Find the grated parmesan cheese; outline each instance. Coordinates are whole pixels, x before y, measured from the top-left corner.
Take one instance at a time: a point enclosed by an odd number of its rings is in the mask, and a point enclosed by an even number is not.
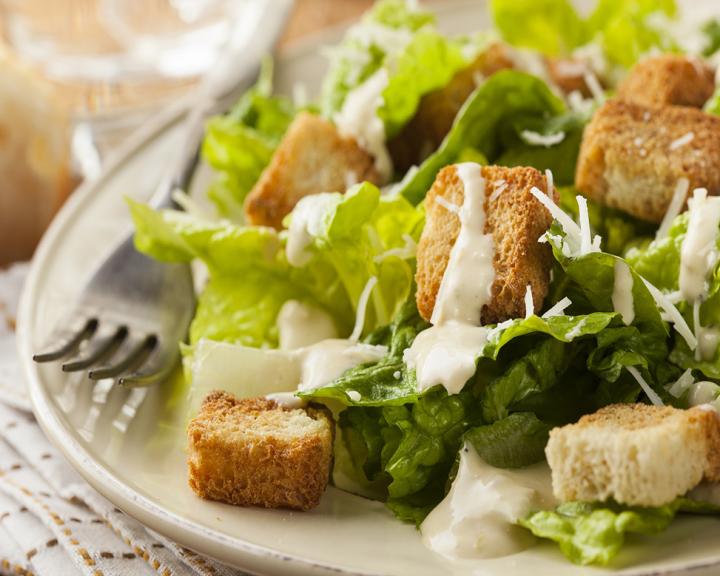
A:
[[[569,297],[565,297],[562,299],[549,309],[542,315],[542,318],[545,319],[558,316],[563,315],[564,311],[572,304],[572,302]]]
[[[695,350],[697,346],[697,341],[695,336],[682,316],[673,303],[655,286],[643,278],[643,281],[658,306],[665,314],[664,319],[672,323],[674,328],[686,342],[691,350]]]
[[[599,104],[603,104],[606,98],[605,93],[596,75],[591,71],[587,70],[583,76],[585,83],[589,89],[595,101]]]
[[[638,370],[633,366],[627,366],[626,368],[630,374],[634,377],[642,389],[648,397],[652,403],[656,406],[664,406],[662,399],[658,395],[649,385],[644,379]]]
[[[435,202],[439,205],[447,210],[452,213],[459,215],[461,208],[456,204],[447,201],[444,197],[440,196],[435,196]]]
[[[528,144],[535,146],[551,147],[560,143],[565,139],[566,135],[563,130],[553,134],[543,134],[528,130],[523,130],[521,133],[521,138]]]
[[[505,180],[499,180],[495,182],[493,191],[489,198],[489,202],[494,203],[500,195],[507,189],[508,185]]]
[[[676,398],[680,398],[695,382],[694,378],[692,375],[692,369],[688,368],[675,382],[667,386],[667,389],[670,394]]]
[[[530,284],[527,284],[526,290],[524,298],[525,308],[525,318],[528,318],[534,315],[534,303],[533,298],[532,289]]]
[[[688,144],[693,141],[694,137],[695,136],[693,132],[689,132],[684,135],[674,140],[670,144],[669,149],[672,151],[676,150]]]
[[[547,191],[548,196],[551,197],[554,190],[554,179],[552,171],[550,169],[546,169],[545,171]]]
[[[689,180],[686,178],[680,178],[677,183],[670,203],[656,234],[656,240],[660,240],[666,237],[674,219],[679,215],[685,203],[689,189]]]
[[[348,340],[357,342],[361,336],[365,321],[367,307],[371,293],[378,280],[376,276],[370,277],[362,291],[358,301],[355,325],[351,334]]]

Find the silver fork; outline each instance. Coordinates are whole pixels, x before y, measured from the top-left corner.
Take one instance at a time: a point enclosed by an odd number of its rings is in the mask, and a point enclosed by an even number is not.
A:
[[[87,370],[89,378],[95,380],[111,378],[126,386],[144,386],[165,378],[174,367],[179,357],[179,343],[185,339],[194,310],[195,296],[191,271],[189,265],[160,263],[138,252],[130,233],[108,255],[94,271],[71,310],[51,333],[49,350],[33,355],[35,362],[48,362],[66,359],[61,370],[68,372]],[[293,4],[292,0],[256,0],[247,3],[247,11],[222,56],[197,89],[197,97],[186,120],[187,132],[183,149],[176,162],[156,190],[150,203],[155,208],[175,207],[172,197],[174,190],[188,190],[199,156],[205,121],[210,115],[220,112],[240,93],[248,89],[257,77],[262,57],[269,53],[282,32]]]

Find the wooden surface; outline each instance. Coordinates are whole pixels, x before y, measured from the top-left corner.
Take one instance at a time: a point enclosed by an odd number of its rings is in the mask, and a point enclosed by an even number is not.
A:
[[[361,15],[366,9],[372,5],[372,0],[296,0],[294,11],[282,42],[284,46],[290,44],[295,40],[324,28],[355,19]]]

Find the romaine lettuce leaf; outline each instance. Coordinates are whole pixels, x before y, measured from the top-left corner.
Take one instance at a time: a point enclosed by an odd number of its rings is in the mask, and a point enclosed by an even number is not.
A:
[[[704,24],[702,28],[702,32],[705,36],[706,40],[705,45],[702,51],[702,55],[705,57],[711,57],[720,50],[720,19],[711,19]]]
[[[600,43],[609,62],[629,68],[644,54],[652,49],[669,50],[676,47],[670,36],[652,17],[659,14],[672,18],[676,12],[675,0],[600,0],[592,13],[586,19],[579,15],[569,0],[492,0],[491,7],[496,26],[506,41],[520,47],[534,49],[551,56],[567,55],[577,48],[592,42]]]
[[[440,169],[455,162],[465,150],[470,148],[478,151],[492,163],[506,151],[502,148],[501,133],[503,129],[511,126],[518,129],[518,118],[527,118],[530,123],[536,124],[536,119],[549,118],[562,114],[565,110],[564,102],[554,95],[542,80],[524,73],[513,71],[501,71],[488,78],[468,99],[458,114],[450,131],[437,151],[425,160],[416,172],[402,182],[398,189],[399,193],[415,204],[421,202]]]
[[[685,498],[678,498],[665,506],[653,508],[629,507],[610,502],[603,503],[570,502],[559,505],[554,511],[543,511],[535,513],[518,522],[538,537],[552,540],[558,543],[563,554],[576,564],[608,564],[624,545],[626,534],[654,535],[665,530],[678,512],[698,514],[719,514],[720,510],[718,506]]]
[[[604,503],[569,502],[561,505],[554,511],[539,511],[518,523],[530,530],[535,536],[552,540],[558,543],[563,554],[573,562],[581,565],[594,564],[607,564],[620,550],[628,533],[649,534],[656,534],[665,530],[675,516],[676,510],[675,506],[670,505],[658,508],[630,508]]]
[[[568,53],[578,46],[586,42],[587,34],[586,29],[587,25],[577,13],[570,0],[492,0],[490,5],[495,26],[507,42],[518,47],[534,49],[550,55],[559,55]]]
[[[332,268],[344,290],[355,308],[369,279],[374,276],[378,281],[377,287],[372,292],[366,316],[367,331],[389,324],[409,295],[413,285],[414,265],[414,253],[400,254],[398,250],[412,248],[418,240],[424,224],[424,212],[415,208],[402,197],[382,197],[378,188],[367,182],[353,187],[344,194],[335,194],[334,201],[325,203],[324,213],[318,217],[319,227],[313,231],[312,241],[308,249],[314,258],[310,262],[326,263]],[[287,219],[288,226],[292,226],[293,212]]]
[[[673,222],[666,237],[632,249],[626,255],[628,263],[641,275],[664,292],[674,292],[679,290],[680,256],[688,225],[688,212],[678,215]],[[670,360],[684,369],[690,368],[699,370],[711,378],[720,378],[720,354],[717,350],[712,358],[699,359],[682,338],[674,337],[674,345],[670,355]],[[720,261],[715,266],[708,279],[708,292],[699,309],[699,318],[702,326],[707,328],[720,327]],[[676,305],[690,327],[694,326],[692,306],[687,301],[680,301]],[[715,242],[720,249],[720,236]]]
[[[221,215],[239,222],[243,219],[242,204],[245,197],[251,189],[270,160],[276,147],[296,113],[295,107],[288,99],[272,95],[272,60],[265,60],[260,77],[256,85],[242,96],[238,102],[228,114],[211,118],[208,122],[202,148],[202,158],[216,170],[215,178],[207,194],[216,205]]]
[[[552,426],[542,421],[532,412],[516,412],[491,424],[484,425],[473,428],[466,432],[465,437],[473,446],[481,457],[487,464],[500,468],[517,468],[526,466],[543,460],[549,432]]]
[[[136,228],[135,243],[139,250],[159,260],[173,262],[189,262],[197,258],[207,265],[211,279],[199,297],[197,312],[190,329],[191,345],[204,338],[253,346],[277,347],[276,317],[281,307],[289,299],[303,300],[316,305],[331,314],[341,334],[349,334],[354,322],[359,298],[369,279],[374,276],[378,281],[371,295],[364,325],[365,333],[388,323],[409,296],[413,282],[414,254],[411,249],[419,237],[425,215],[402,198],[381,198],[377,188],[366,182],[337,197],[318,217],[322,224],[311,244],[312,259],[303,267],[289,265],[285,252],[286,233],[278,233],[271,228],[238,226],[226,220],[209,221],[190,214],[172,210],[153,211],[150,207],[128,200]]]
[[[323,84],[321,111],[326,118],[333,119],[342,108],[348,94],[382,68],[388,70],[388,83],[382,94],[382,103],[378,109],[378,116],[383,121],[387,140],[395,136],[414,115],[422,96],[447,84],[456,72],[470,64],[464,48],[468,41],[464,39],[454,40],[438,33],[435,28],[435,17],[431,12],[420,10],[403,0],[380,0],[363,18],[361,22],[350,29],[342,43],[331,50],[331,64]]]
[[[710,114],[716,115],[720,116],[720,88],[718,88],[710,99],[706,103],[704,107],[704,111]]]
[[[385,133],[388,140],[397,134],[414,115],[423,95],[445,86],[458,71],[467,66],[468,62],[459,44],[432,30],[420,30],[413,35],[412,39],[393,65],[393,72],[382,94],[382,104],[378,109],[378,115],[385,125]]]

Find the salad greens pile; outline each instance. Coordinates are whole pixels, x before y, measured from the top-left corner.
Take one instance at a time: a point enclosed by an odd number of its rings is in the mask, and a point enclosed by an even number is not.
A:
[[[169,210],[155,211],[143,204],[130,201],[138,250],[165,262],[201,261],[209,272],[182,356],[190,367],[199,342],[213,341],[266,350],[279,347],[278,313],[292,299],[314,306],[329,315],[340,337],[349,337],[361,315],[361,341],[388,349],[381,361],[358,365],[320,388],[299,392],[300,398],[329,405],[337,416],[334,480],[340,487],[384,501],[399,518],[419,524],[447,493],[456,472],[460,447],[468,441],[488,465],[517,469],[543,460],[549,430],[612,403],[647,401],[652,393],[668,404],[686,408],[689,398],[672,387],[687,368],[698,378],[720,380],[720,354],[698,359],[678,325],[678,314],[687,327],[720,325],[720,264],[709,278],[708,296],[697,311],[684,300],[668,305],[663,295],[677,293],[682,242],[687,231],[687,214],[677,216],[666,237],[655,239],[656,227],[615,210],[588,202],[590,227],[603,241],[591,250],[578,250],[576,239],[557,219],[542,240],[550,245],[554,257],[550,294],[534,314],[492,326],[477,359],[477,371],[458,394],[450,395],[442,386],[419,392],[415,372],[404,360],[403,353],[429,324],[420,317],[415,302],[415,248],[425,224],[424,198],[442,167],[464,161],[549,170],[560,193],[559,207],[574,220],[580,216],[573,179],[583,130],[603,96],[572,103],[543,77],[510,69],[482,79],[459,111],[443,143],[407,174],[395,174],[386,190],[367,183],[312,196],[315,210],[303,263],[289,263],[285,245],[298,210],[288,215],[281,230],[243,225],[242,202],[260,176],[296,114],[304,109],[333,121],[351,93],[378,72],[388,75],[378,111],[388,142],[415,116],[424,95],[444,87],[497,39],[491,35],[451,38],[439,33],[433,15],[399,0],[380,0],[330,53],[330,63],[318,103],[295,102],[272,92],[272,64],[267,62],[258,82],[227,114],[210,119],[201,154],[217,174],[208,194],[220,217]],[[674,0],[600,0],[592,13],[582,17],[568,0],[492,0],[491,9],[500,38],[518,50],[549,56],[588,55],[602,63],[606,87],[649,50],[681,50],[663,25],[677,13]],[[637,509],[610,503],[567,502],[553,511],[539,511],[520,522],[536,535],[556,542],[574,563],[609,563],[629,533],[654,534],[664,529],[678,512],[718,512],[683,498],[659,509]],[[614,310],[613,295],[617,266],[629,266],[635,315],[630,321]],[[716,22],[706,25],[706,55],[719,51],[720,28]],[[563,134],[556,142],[540,145],[527,140],[527,131],[543,137]],[[370,281],[375,282],[365,309],[360,303]],[[706,109],[720,114],[720,92]],[[628,368],[637,370],[650,390],[644,389]]]

